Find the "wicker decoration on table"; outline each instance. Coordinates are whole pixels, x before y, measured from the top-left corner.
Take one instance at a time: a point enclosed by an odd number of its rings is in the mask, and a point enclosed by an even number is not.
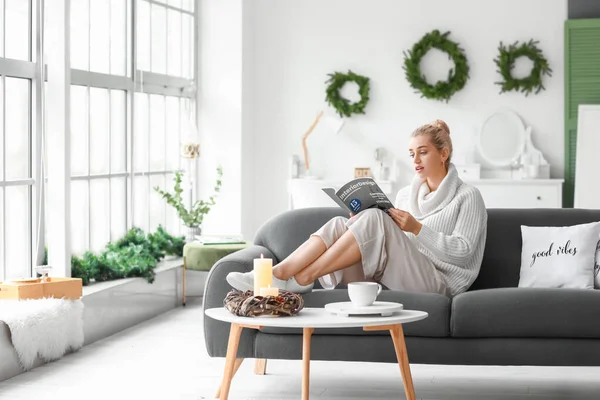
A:
[[[246,317],[273,316],[289,316],[296,315],[304,306],[304,299],[298,294],[283,290],[279,290],[279,296],[254,296],[254,292],[250,290],[244,292],[234,289],[227,294],[223,303],[226,309],[235,315]]]

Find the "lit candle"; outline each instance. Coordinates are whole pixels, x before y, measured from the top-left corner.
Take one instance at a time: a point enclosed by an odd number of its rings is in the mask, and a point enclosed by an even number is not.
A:
[[[279,295],[279,291],[277,287],[273,288],[269,286],[270,287],[264,287],[260,288],[260,296],[264,296],[262,297],[269,296],[277,296]]]
[[[272,259],[268,258],[264,258],[262,253],[260,259],[254,259],[254,295],[260,295],[260,289],[263,288],[270,287],[272,284],[272,272],[273,264]]]

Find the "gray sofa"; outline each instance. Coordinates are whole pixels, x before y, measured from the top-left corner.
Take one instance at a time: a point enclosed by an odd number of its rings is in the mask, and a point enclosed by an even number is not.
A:
[[[520,225],[541,226],[563,226],[600,221],[600,210],[558,209],[489,209],[487,243],[480,273],[470,290],[451,299],[442,295],[383,290],[378,300],[401,302],[405,308],[427,311],[429,315],[427,319],[405,325],[404,329],[410,362],[420,364],[487,365],[547,365],[600,366],[600,290],[518,288],[521,248]],[[224,277],[231,271],[251,271],[253,260],[262,253],[276,262],[286,257],[331,217],[345,214],[339,208],[310,208],[284,212],[265,223],[257,233],[254,245],[224,258],[214,265],[207,278],[203,308],[221,307],[226,293],[231,290]],[[311,359],[384,362],[397,362],[389,332],[366,332],[359,328],[316,329],[312,338]],[[259,331],[244,328],[237,357],[272,359],[301,359],[302,337],[298,329],[265,328]],[[205,316],[204,329],[207,350],[211,357],[225,357],[230,325]],[[346,289],[322,290],[316,282],[314,291],[303,296],[307,307],[321,307],[330,302],[349,300]]]

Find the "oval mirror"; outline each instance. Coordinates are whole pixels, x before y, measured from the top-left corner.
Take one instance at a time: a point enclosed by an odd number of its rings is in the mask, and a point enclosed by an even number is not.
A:
[[[525,128],[521,120],[517,114],[507,110],[494,113],[485,120],[480,131],[477,146],[480,154],[485,162],[489,164],[493,167],[509,167],[521,155],[525,141]]]

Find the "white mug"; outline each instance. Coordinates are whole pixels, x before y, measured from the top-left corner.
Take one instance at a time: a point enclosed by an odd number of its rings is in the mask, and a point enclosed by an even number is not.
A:
[[[348,284],[348,291],[349,297],[352,303],[356,307],[363,307],[372,305],[375,300],[382,290],[382,286],[378,283],[374,282],[353,282]]]

